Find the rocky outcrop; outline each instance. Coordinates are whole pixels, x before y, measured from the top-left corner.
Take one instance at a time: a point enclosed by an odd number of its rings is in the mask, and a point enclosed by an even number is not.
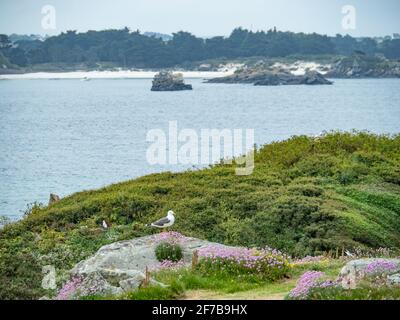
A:
[[[79,279],[73,293],[68,296],[74,298],[84,295],[103,294],[101,295],[109,294],[114,295],[133,290],[139,288],[145,280],[145,273],[146,267],[151,270],[157,269],[161,265],[155,255],[155,249],[158,243],[155,236],[147,236],[127,241],[118,242],[101,247],[96,254],[89,258],[77,264],[71,271],[71,279]],[[193,251],[212,245],[217,246],[226,247],[222,245],[194,238],[190,238],[184,237],[180,242],[183,252],[183,263],[189,265],[192,261]],[[150,278],[150,284],[162,286],[164,285]]]
[[[182,74],[178,73],[179,74],[174,74],[171,72],[161,72],[157,74],[156,74],[153,80],[152,85],[151,91],[173,91],[192,90],[192,85],[188,84],[185,84],[183,78]]]
[[[328,80],[321,74],[315,71],[310,71],[303,75],[295,75],[289,72],[276,71],[266,70],[258,71],[260,70],[246,70],[239,71],[232,75],[225,77],[216,78],[205,81],[208,83],[221,83],[232,84],[236,83],[247,84],[253,84],[257,86],[266,86],[289,85],[329,85],[333,83]]]
[[[360,282],[362,280],[366,277],[367,273],[367,268],[373,265],[378,263],[383,265],[394,265],[395,267],[385,271],[388,272],[388,282],[390,281],[394,282],[399,279],[393,276],[400,272],[400,259],[386,259],[370,258],[366,259],[353,260],[347,263],[342,269],[339,275],[339,280],[343,288],[348,289],[355,289]]]
[[[331,70],[327,74],[328,77],[333,78],[396,78],[400,77],[400,62],[390,61],[381,57],[373,57],[359,54],[355,54],[350,57],[346,57],[339,60],[334,64],[332,66]]]
[[[60,197],[58,195],[54,194],[50,194],[49,201],[48,205],[50,205],[59,201],[60,201]]]
[[[398,273],[388,276],[387,281],[389,285],[393,285],[400,286],[400,273]]]
[[[304,75],[297,76],[287,73],[264,77],[266,78],[253,83],[257,86],[292,85],[330,85],[333,83],[328,80],[321,74],[317,72],[309,72]]]

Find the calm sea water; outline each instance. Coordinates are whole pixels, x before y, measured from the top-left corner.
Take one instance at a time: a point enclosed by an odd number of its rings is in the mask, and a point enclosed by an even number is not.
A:
[[[188,80],[194,87],[194,91],[160,93],[150,92],[151,80],[94,80],[87,82],[76,80],[0,80],[0,214],[15,218],[20,216],[28,203],[36,201],[46,203],[51,192],[65,196],[77,191],[92,189],[155,172],[183,170],[191,166],[150,166],[146,159],[146,150],[150,144],[145,140],[148,129],[161,128],[167,132],[168,122],[176,120],[180,129],[222,128],[254,128],[256,144],[262,144],[300,134],[316,135],[325,130],[367,130],[377,133],[400,133],[400,79],[386,80],[336,80],[334,86],[302,86],[256,87],[249,85],[204,84],[198,79]]]

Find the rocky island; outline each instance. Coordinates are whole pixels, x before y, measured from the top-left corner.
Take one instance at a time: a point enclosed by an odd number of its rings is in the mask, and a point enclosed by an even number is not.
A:
[[[155,75],[154,79],[153,79],[151,91],[173,91],[192,90],[192,85],[184,83],[183,75],[181,73],[173,74],[172,72],[166,71],[162,71]]]
[[[302,75],[295,75],[289,72],[281,70],[259,70],[249,68],[251,69],[245,69],[239,70],[232,75],[224,77],[209,79],[206,83],[221,83],[232,84],[236,83],[247,84],[253,84],[257,86],[266,86],[289,85],[330,85],[333,83],[328,80],[321,74],[315,71],[309,71]]]

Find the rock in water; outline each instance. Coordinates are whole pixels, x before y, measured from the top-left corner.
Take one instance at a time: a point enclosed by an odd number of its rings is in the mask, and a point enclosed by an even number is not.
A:
[[[192,85],[188,84],[185,84],[184,81],[182,74],[178,73],[179,74],[174,74],[171,72],[161,72],[157,74],[156,74],[153,80],[152,85],[151,91],[173,91],[192,90]]]
[[[50,205],[59,201],[60,201],[60,197],[58,195],[54,194],[50,194],[49,201],[49,205]]]
[[[312,72],[307,72],[303,77],[303,83],[307,85],[330,85],[334,82],[332,82],[328,80],[321,74],[315,71],[310,71]]]
[[[260,70],[246,69],[229,76],[225,77],[216,78],[208,80],[207,83],[225,83],[229,84],[238,83],[249,84],[253,84],[257,86],[266,86],[289,85],[330,85],[333,83],[326,79],[323,75],[319,73],[314,71],[308,72],[303,75],[295,75],[289,72],[265,70]]]

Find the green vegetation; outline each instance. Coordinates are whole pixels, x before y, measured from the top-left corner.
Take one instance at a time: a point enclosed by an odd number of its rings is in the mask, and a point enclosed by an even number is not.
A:
[[[145,235],[152,231],[144,225],[155,220],[172,208],[176,213],[176,222],[173,229],[187,235],[227,244],[251,247],[272,247],[294,256],[302,256],[358,247],[360,248],[400,247],[400,136],[391,137],[362,133],[330,133],[318,139],[302,136],[294,137],[286,141],[273,143],[258,149],[255,155],[255,170],[251,176],[235,176],[234,165],[217,165],[205,170],[148,175],[135,180],[117,184],[95,191],[87,191],[74,194],[48,207],[32,206],[23,220],[5,226],[0,232],[0,299],[37,298],[47,293],[41,287],[41,267],[52,263],[58,271],[58,284],[65,280],[66,272],[78,262],[92,254],[103,245],[117,241]],[[109,230],[102,230],[101,225],[102,220],[110,221],[112,226]]]
[[[119,67],[130,68],[154,68],[169,67],[202,60],[221,58],[233,59],[237,58],[261,56],[270,58],[277,57],[285,57],[293,55],[350,55],[354,52],[361,52],[372,56],[378,53],[382,54],[391,59],[398,59],[400,55],[400,39],[387,38],[381,44],[371,38],[356,39],[349,36],[340,36],[331,37],[314,33],[310,34],[287,32],[271,29],[266,32],[262,31],[255,32],[240,28],[234,29],[229,37],[218,36],[206,39],[197,37],[187,32],[180,31],[174,34],[170,40],[164,41],[161,37],[144,35],[137,31],[132,32],[127,28],[119,30],[89,31],[85,33],[78,33],[74,31],[68,31],[57,36],[49,37],[45,41],[35,40],[20,40],[15,42],[13,47],[6,35],[0,35],[0,50],[11,63],[23,67],[44,64],[64,63],[71,64],[83,64],[90,68],[96,68],[99,64],[110,63]]]
[[[226,276],[231,277],[236,277],[240,278],[245,277],[258,278],[262,280],[274,281],[282,278],[286,276],[291,268],[288,257],[275,250],[262,250],[243,248],[232,248],[210,247],[199,250],[200,260],[196,268],[202,275],[215,275],[217,278]]]
[[[177,285],[171,285],[167,288],[157,287],[153,287],[143,288],[139,290],[129,293],[119,297],[113,298],[120,300],[171,300],[179,298],[182,293],[182,288]]]
[[[155,252],[157,259],[161,262],[166,260],[174,262],[177,262],[181,260],[183,256],[181,246],[178,244],[174,244],[166,242],[161,242],[163,243],[158,244],[155,250]]]
[[[352,290],[346,290],[340,287],[320,288],[315,288],[310,291],[308,300],[400,300],[400,287],[388,286],[376,286],[369,283],[364,283],[357,288]]]
[[[176,270],[165,270],[160,272],[155,275],[155,278],[159,281],[166,284],[170,284],[175,282],[176,280],[181,287],[183,291],[204,289],[202,290],[211,290],[222,293],[232,293],[250,290],[258,287],[266,283],[271,283],[271,281],[265,281],[255,275],[246,274],[239,276],[223,272],[216,273],[214,272],[207,273],[202,270],[192,270],[184,268]]]

